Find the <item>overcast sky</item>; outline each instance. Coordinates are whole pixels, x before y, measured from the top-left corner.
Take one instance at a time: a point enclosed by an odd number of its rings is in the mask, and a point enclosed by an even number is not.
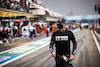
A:
[[[74,16],[83,15],[87,15],[96,14],[96,12],[94,10],[94,5],[92,4],[98,4],[99,3],[100,5],[100,0],[41,0],[44,4],[45,6],[46,4],[46,8],[47,7],[51,10],[55,11],[62,14],[66,16],[70,16],[72,12],[73,17]]]

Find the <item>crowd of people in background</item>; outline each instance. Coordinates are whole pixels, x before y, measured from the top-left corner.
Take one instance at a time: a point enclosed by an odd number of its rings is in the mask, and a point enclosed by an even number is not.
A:
[[[34,24],[27,25],[24,25],[24,24],[20,27],[19,28],[18,24],[13,24],[13,26],[10,26],[6,24],[7,25],[3,26],[0,24],[0,40],[6,41],[8,43],[9,43],[8,39],[9,41],[9,36],[12,38],[20,37],[25,36],[26,38],[27,35],[31,38],[29,39],[33,39],[33,37],[36,38],[37,34],[45,33],[47,37],[49,36],[50,28],[50,26],[46,24],[43,25],[43,23],[41,27],[39,24],[32,25]],[[27,33],[28,33],[29,34],[27,34]],[[7,40],[5,40],[5,39],[6,39]]]
[[[21,7],[20,4],[21,3],[16,1],[12,0],[14,1],[10,0],[0,0],[0,7],[3,8],[15,10],[21,11],[25,11],[25,12],[29,13],[29,8],[30,10],[29,5],[30,4],[23,6],[25,7]],[[37,3],[37,0],[32,0],[32,2],[40,6],[45,7],[43,4],[39,3]]]
[[[20,7],[20,2],[7,0],[0,0],[0,7],[3,8],[15,10],[22,11],[26,11],[28,14],[28,7],[25,8],[24,6],[24,8]]]
[[[13,26],[10,27],[10,26],[7,25],[5,27],[0,26],[0,29],[2,31],[3,29],[10,32],[12,35],[13,38],[22,36],[22,33],[23,31],[27,31],[25,28],[27,28],[29,32],[29,36],[31,39],[33,39],[32,37],[33,37],[34,34],[34,38],[36,37],[36,32],[37,34],[40,34],[40,33],[45,33],[48,38],[49,34],[50,31],[57,31],[59,29],[57,28],[57,23],[54,23],[55,24],[49,25],[49,24],[42,24],[42,25],[39,25],[39,24],[30,24],[30,25],[23,25],[21,26],[21,29],[18,24],[13,24]],[[65,28],[67,31],[68,29],[76,29],[76,25],[68,25],[67,23],[66,25]],[[22,28],[25,27],[22,32]],[[26,27],[26,26],[28,26]],[[28,22],[27,22],[28,23]],[[27,27],[28,27],[28,28]],[[25,33],[24,34],[25,34]]]
[[[9,9],[18,10],[20,9],[20,6],[18,2],[16,1],[4,0],[0,0],[0,7]]]
[[[10,35],[11,31],[11,29],[8,25],[5,27],[4,28],[1,24],[0,27],[0,40],[5,41],[8,43],[9,43],[8,39]],[[2,42],[2,44],[3,44],[3,43]]]
[[[49,36],[49,32],[53,32],[58,30],[57,23],[55,23],[51,25],[46,23],[46,24],[39,25],[38,23],[36,24],[32,24],[34,23],[29,24],[28,20],[26,24],[26,21],[25,21],[22,26],[20,26],[17,24],[16,23],[11,26],[7,25],[7,24],[4,26],[0,25],[0,39],[5,41],[9,43],[10,42],[6,39],[9,39],[9,36],[13,38],[25,36],[31,37],[29,38],[32,39],[34,38],[32,37],[36,38],[37,36],[37,34],[46,34],[44,35],[48,37]],[[83,28],[87,28],[87,26],[79,25],[78,27],[74,24],[66,24],[65,29],[68,30],[72,29],[71,30],[73,29],[80,28],[82,31]],[[91,30],[93,27],[94,26],[90,24],[89,26],[88,24],[88,28]]]

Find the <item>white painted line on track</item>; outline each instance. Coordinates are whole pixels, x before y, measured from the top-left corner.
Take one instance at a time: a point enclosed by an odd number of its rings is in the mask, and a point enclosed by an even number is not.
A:
[[[42,46],[31,51],[21,55],[15,58],[4,63],[0,65],[0,67],[1,67],[7,64],[12,62],[25,56],[35,51],[48,45],[50,43],[47,44]]]
[[[93,33],[91,29],[91,32],[92,34],[96,45],[99,53],[100,55],[100,46],[98,41],[96,37]]]
[[[43,38],[43,39],[38,40],[27,44],[15,47],[4,51],[0,52],[0,54],[13,50],[16,48],[23,46],[36,42],[47,38]],[[51,37],[46,37],[49,38]]]
[[[44,47],[48,45],[49,43],[46,44],[41,46],[33,50],[21,55],[13,59],[6,62],[2,64],[0,64],[0,67],[1,67],[7,64],[12,62],[25,56],[37,50],[39,50],[39,49]],[[1,52],[0,53],[1,54],[7,52],[16,48],[21,47],[19,46],[14,48]],[[36,40],[39,41],[47,38],[42,38],[44,39]],[[36,42],[35,40],[33,43]],[[51,37],[46,37],[49,38]],[[26,44],[26,46],[27,45],[29,44]],[[25,46],[25,45],[21,45],[24,46]],[[32,43],[28,43],[30,44]]]

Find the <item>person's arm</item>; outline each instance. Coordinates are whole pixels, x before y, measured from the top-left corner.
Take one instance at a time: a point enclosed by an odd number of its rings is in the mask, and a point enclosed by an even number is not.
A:
[[[53,32],[51,39],[50,46],[49,44],[51,54],[53,51],[54,53],[54,48],[53,47],[55,40],[55,34]]]
[[[73,33],[71,31],[71,38],[73,45],[73,49],[72,54],[75,55],[77,46],[77,44]]]
[[[51,41],[50,44],[50,51],[51,53],[54,52],[54,47],[53,49],[54,41]]]
[[[50,50],[52,57],[56,57],[53,46],[55,43],[55,36],[53,32],[51,39],[50,46],[49,44]]]
[[[73,45],[73,49],[72,54],[71,54],[69,59],[72,60],[74,60],[74,56],[76,52],[77,44],[74,36],[72,32],[71,33],[71,38]]]

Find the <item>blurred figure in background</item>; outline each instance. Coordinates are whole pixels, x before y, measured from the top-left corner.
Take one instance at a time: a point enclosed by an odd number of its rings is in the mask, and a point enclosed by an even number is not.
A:
[[[90,23],[89,29],[90,27],[90,31],[92,29],[92,25]]]
[[[36,36],[36,32],[35,34],[36,29],[34,24],[33,29],[33,33],[35,39]]]
[[[0,7],[3,7],[3,0],[0,0]]]
[[[44,30],[44,25],[42,23],[42,33]]]
[[[56,23],[52,25],[52,31],[57,31],[58,27],[57,29],[57,24]]]
[[[15,31],[15,35],[17,38],[18,34],[18,28],[17,23],[14,27]]]
[[[14,37],[18,36],[18,27],[15,23],[13,26],[13,37],[16,38]]]
[[[14,3],[14,10],[16,10],[16,3]]]
[[[29,37],[30,35],[29,25],[27,24],[29,23],[26,19],[26,22],[25,20],[22,26],[21,25],[21,30],[22,32],[21,33],[23,37],[26,36],[24,37]]]
[[[4,30],[3,29],[3,25],[2,27],[0,23],[0,31]]]
[[[80,27],[80,30],[82,30],[81,24],[79,27]]]
[[[15,3],[16,5],[16,10],[19,10],[19,6],[17,2]]]
[[[76,25],[73,25],[73,29],[76,29]]]
[[[33,29],[34,29],[32,25],[32,23],[29,27],[30,34],[30,38],[33,39]]]
[[[93,34],[95,30],[94,24],[92,26]]]
[[[8,0],[6,0],[6,8],[9,9],[10,9],[10,1]]]
[[[83,29],[83,25],[81,23],[81,31]]]
[[[10,29],[8,25],[6,25],[6,27],[4,29],[4,41],[6,41],[6,43],[9,43],[8,39],[9,37],[9,33]]]
[[[10,8],[13,9],[14,9],[14,2],[12,1],[10,5]]]
[[[36,25],[38,34],[39,34],[43,31],[42,30],[39,24]]]
[[[44,29],[44,33],[47,34],[47,24],[45,24]]]
[[[47,25],[47,38],[49,35],[50,28],[49,25]]]
[[[3,35],[2,33],[3,29],[3,25],[2,27],[0,23],[0,44],[3,44]]]
[[[65,29],[68,30],[69,28],[69,27],[66,23]]]

